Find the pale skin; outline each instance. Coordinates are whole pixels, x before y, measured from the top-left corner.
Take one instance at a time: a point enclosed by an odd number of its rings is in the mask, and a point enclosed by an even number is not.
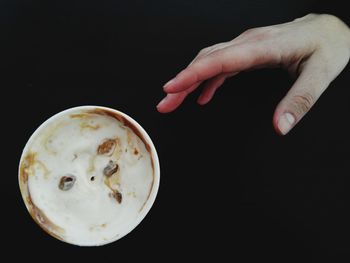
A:
[[[322,14],[311,14],[288,23],[251,29],[246,31],[231,41],[221,43],[202,49],[190,64],[174,78],[165,84],[163,88],[167,95],[157,106],[158,112],[165,113],[173,111],[181,105],[185,98],[203,83],[203,89],[198,99],[199,105],[204,105],[211,101],[217,89],[223,84],[226,79],[246,70],[268,67],[282,67],[288,71],[297,78],[289,91],[277,106],[273,118],[273,126],[278,134],[285,135],[296,125],[309,110],[334,79],[338,76],[348,63],[350,56],[350,30],[348,26],[335,16]]]

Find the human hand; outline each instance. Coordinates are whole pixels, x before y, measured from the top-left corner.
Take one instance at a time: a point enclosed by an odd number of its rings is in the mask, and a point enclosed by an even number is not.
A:
[[[282,135],[287,134],[300,120],[308,111],[327,87],[340,73],[349,61],[350,53],[350,30],[343,22],[333,15],[323,15],[311,14],[288,23],[247,30],[236,38],[228,42],[221,43],[202,49],[190,64],[174,78],[164,85],[164,90],[168,95],[157,105],[158,112],[166,113],[175,110],[191,92],[204,82],[204,88],[198,100],[199,105],[207,104],[213,97],[215,92],[224,82],[227,78],[249,69],[278,66],[285,68],[292,74],[297,76],[295,83],[278,105],[273,116],[273,124],[277,132]]]

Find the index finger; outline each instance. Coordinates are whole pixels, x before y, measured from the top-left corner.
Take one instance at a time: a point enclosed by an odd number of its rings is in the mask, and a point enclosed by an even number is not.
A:
[[[197,82],[206,80],[222,73],[239,72],[254,67],[272,63],[276,63],[273,51],[263,47],[246,45],[241,45],[233,47],[232,46],[216,51],[196,61],[183,70],[173,79],[164,85],[164,91],[168,93],[175,93],[183,91],[187,89]]]

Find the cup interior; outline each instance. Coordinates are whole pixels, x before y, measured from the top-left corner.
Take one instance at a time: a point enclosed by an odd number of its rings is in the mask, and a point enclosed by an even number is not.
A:
[[[105,107],[97,106],[82,106],[71,108],[54,115],[37,128],[28,141],[24,149],[20,160],[18,177],[21,193],[25,204],[30,214],[36,223],[48,233],[59,240],[69,243],[82,246],[98,246],[113,242],[123,237],[135,228],[145,217],[151,208],[155,200],[158,191],[160,178],[160,170],[159,161],[156,149],[151,139],[145,130],[131,117],[117,110]],[[74,122],[74,117],[79,122],[80,128],[87,128],[88,132],[83,131],[84,140],[89,140],[86,138],[92,138],[94,134],[98,134],[102,138],[97,129],[100,129],[103,125],[99,123],[94,125],[87,123],[86,125],[78,118],[87,118],[90,116],[96,117],[98,122],[100,119],[102,123],[114,120],[124,129],[127,130],[128,134],[132,131],[139,145],[145,145],[138,150],[134,150],[134,154],[142,155],[142,150],[148,153],[151,162],[152,176],[148,189],[147,198],[142,205],[138,212],[129,216],[125,216],[120,221],[118,226],[105,231],[109,233],[114,229],[118,229],[117,233],[108,236],[108,238],[97,238],[94,240],[91,233],[91,240],[84,242],[78,239],[68,238],[61,226],[46,214],[42,207],[33,201],[41,199],[39,197],[33,198],[35,196],[30,189],[40,189],[35,187],[35,181],[46,181],[39,176],[45,176],[45,169],[43,167],[43,160],[37,160],[39,155],[34,154],[36,148],[42,140],[43,136],[47,136],[48,130],[53,128],[53,132],[57,131],[58,135],[60,130],[68,129],[70,124],[60,127],[60,123],[68,120],[73,122],[72,127],[79,127]],[[130,201],[135,199],[129,198],[129,192],[123,196],[125,203],[121,204],[120,214],[124,214],[129,204],[134,207],[137,201]],[[133,174],[131,174],[135,179],[125,180],[127,187],[124,189],[131,189],[134,182],[136,188],[142,192],[142,183],[137,181],[137,177]],[[104,144],[100,144],[96,149],[97,154],[108,154],[100,147],[107,145],[110,151],[109,143],[105,139]],[[123,170],[124,164],[129,162],[133,157],[124,157],[126,161],[119,164],[123,179],[124,171],[128,171],[127,167]],[[128,156],[132,154],[127,152],[128,149],[126,145],[125,151],[120,150],[120,156]],[[105,177],[102,176],[101,182],[106,182],[106,180],[112,180],[105,173]],[[65,151],[75,143],[73,139],[71,143],[65,147],[61,148]],[[121,197],[117,194],[113,195],[117,201],[121,203]],[[105,162],[105,156],[96,156],[97,159]],[[98,181],[98,177],[90,176],[90,181]],[[81,183],[77,181],[76,190],[78,194],[78,187],[82,187]],[[74,197],[72,189],[66,192],[73,198]],[[128,138],[117,143],[124,146],[123,141],[128,141]],[[58,196],[64,192],[56,189]],[[45,196],[45,193],[49,196],[54,195],[46,192],[40,193]],[[96,170],[105,172],[105,169],[93,168]],[[54,169],[50,172],[50,176],[54,176]],[[101,224],[101,233],[104,233],[102,228],[106,224]],[[55,178],[51,180],[58,183],[58,178]],[[52,184],[47,183],[48,190]],[[99,208],[100,206],[97,202],[95,207]],[[77,134],[73,128],[72,134]],[[50,167],[56,167],[52,162]],[[75,233],[74,235],[78,236],[83,234]],[[142,162],[142,157],[138,157],[141,161]],[[106,132],[111,132],[106,128]],[[79,137],[75,141],[80,141]],[[55,154],[60,156],[60,152]],[[50,157],[53,161],[55,157]],[[93,163],[98,166],[98,162]],[[138,167],[136,162],[134,167]],[[139,170],[143,167],[139,165]],[[113,192],[118,190],[116,190],[111,188]],[[133,196],[138,196],[134,192]],[[45,147],[45,151],[49,151]],[[148,159],[144,161],[146,164]],[[94,199],[91,203],[95,203]],[[60,157],[60,160],[65,157]],[[66,185],[69,189],[69,184]],[[137,200],[141,197],[136,197]],[[112,225],[117,223],[112,222]],[[116,151],[114,149],[113,155]],[[81,178],[79,176],[77,180]],[[61,190],[65,188],[61,187]],[[144,193],[142,196],[145,197]],[[51,179],[46,180],[50,181]]]

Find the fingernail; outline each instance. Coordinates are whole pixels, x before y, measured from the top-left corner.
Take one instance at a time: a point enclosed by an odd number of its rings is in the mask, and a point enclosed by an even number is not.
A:
[[[288,133],[291,129],[293,126],[295,122],[295,118],[291,113],[287,112],[280,116],[280,118],[278,124],[279,131],[284,135]]]
[[[166,89],[174,82],[174,78],[172,79],[166,83],[163,87],[165,89]]]
[[[156,107],[158,108],[162,106],[168,99],[168,96],[167,96],[161,100]]]

